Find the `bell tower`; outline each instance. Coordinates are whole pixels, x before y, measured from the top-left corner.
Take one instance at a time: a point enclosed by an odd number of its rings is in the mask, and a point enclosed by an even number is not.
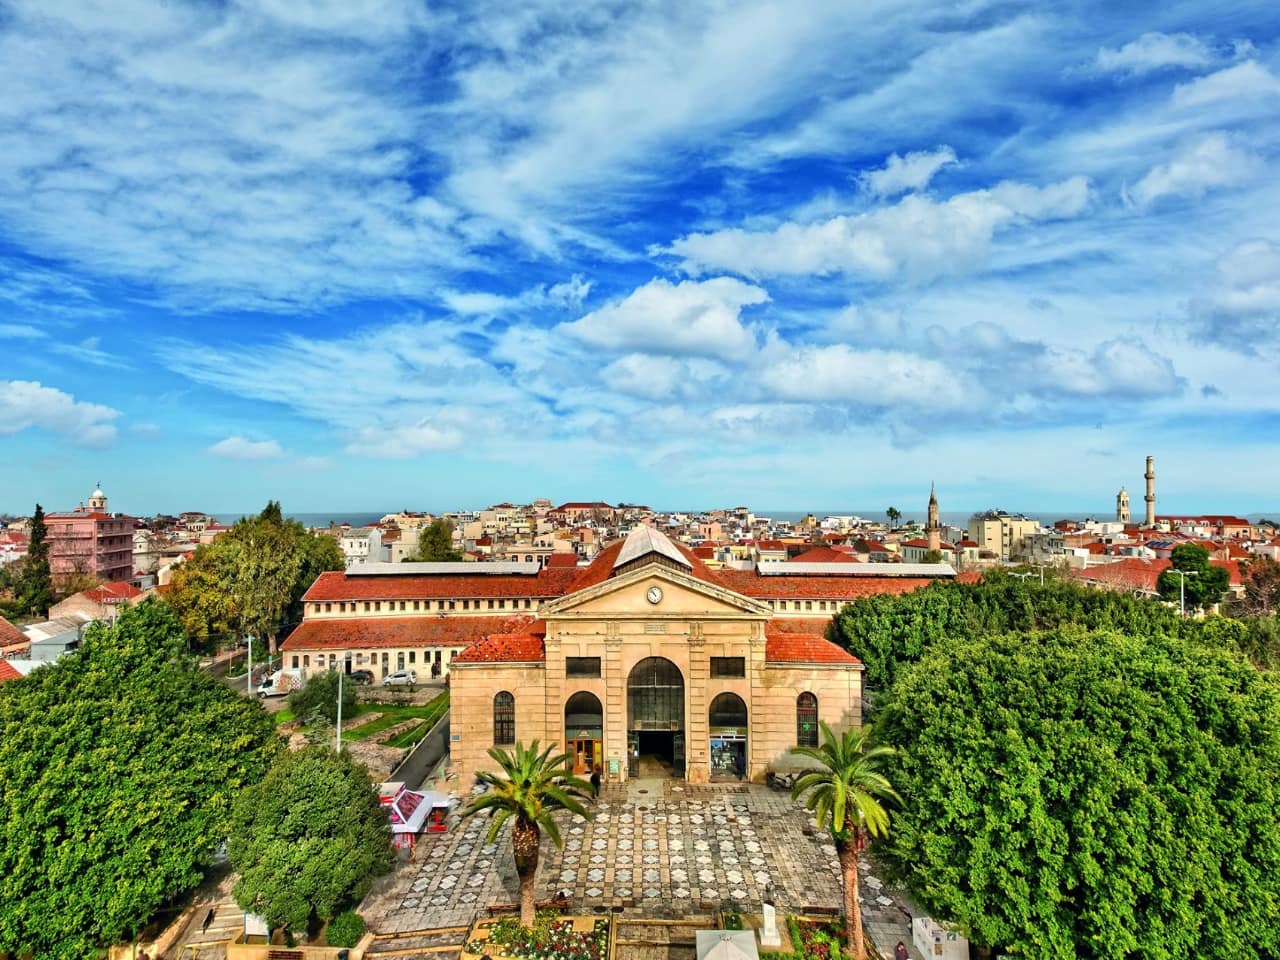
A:
[[[88,501],[88,506],[91,511],[107,513],[108,500],[99,483],[97,487],[91,495]]]
[[[941,527],[939,510],[935,487],[931,483],[931,492],[928,506],[926,528],[926,534],[929,551],[939,551],[941,546]]]
[[[1126,490],[1123,486],[1116,498],[1116,521],[1123,523],[1129,523],[1131,518],[1130,499]]]

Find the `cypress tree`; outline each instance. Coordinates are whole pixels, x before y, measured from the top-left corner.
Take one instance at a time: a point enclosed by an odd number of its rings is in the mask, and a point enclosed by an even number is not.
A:
[[[30,615],[45,617],[53,601],[53,588],[49,560],[49,549],[43,508],[38,502],[35,507],[30,529],[28,550],[16,592],[16,599],[20,612]]]

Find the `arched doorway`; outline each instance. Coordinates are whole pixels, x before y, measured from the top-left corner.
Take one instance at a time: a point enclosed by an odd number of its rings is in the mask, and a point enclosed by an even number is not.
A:
[[[684,776],[685,753],[684,730],[684,686],[682,673],[675,664],[663,657],[651,657],[638,662],[628,677],[628,751],[630,776]]]
[[[574,775],[587,775],[601,768],[603,751],[603,712],[600,700],[590,692],[581,691],[573,694],[566,702],[564,721],[566,751],[571,755]]]
[[[724,692],[714,697],[709,708],[709,751],[711,767],[710,774],[713,779],[741,779],[747,773],[747,736],[748,714],[746,705],[742,698],[732,692]]]

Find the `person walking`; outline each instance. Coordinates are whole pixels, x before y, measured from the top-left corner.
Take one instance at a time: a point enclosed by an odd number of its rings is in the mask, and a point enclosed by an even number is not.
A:
[[[894,960],[909,960],[909,956],[908,949],[902,941],[899,941],[894,949]]]
[[[601,781],[601,777],[598,770],[593,769],[589,779],[593,794],[593,799],[598,799],[600,790]]]

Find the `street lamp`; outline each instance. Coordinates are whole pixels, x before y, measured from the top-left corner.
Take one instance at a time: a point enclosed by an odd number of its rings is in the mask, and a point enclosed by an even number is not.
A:
[[[253,640],[252,636],[247,636],[248,646],[247,664],[246,681],[246,694],[252,694],[252,644]]]
[[[1012,572],[1011,575],[1025,580],[1026,578],[1033,577],[1037,575],[1035,571],[1026,571],[1022,572]],[[1038,571],[1040,585],[1044,586],[1044,566],[1040,565],[1035,565]]]
[[[336,752],[341,753],[342,710],[343,698],[342,694],[343,680],[343,676],[350,661],[350,654],[348,652],[343,654],[343,659],[339,666],[339,677],[337,693],[337,712],[336,735]]]
[[[1176,568],[1170,567],[1170,571],[1180,577],[1180,615],[1185,618],[1185,581],[1188,576],[1194,577],[1198,576],[1198,571],[1184,571]]]

